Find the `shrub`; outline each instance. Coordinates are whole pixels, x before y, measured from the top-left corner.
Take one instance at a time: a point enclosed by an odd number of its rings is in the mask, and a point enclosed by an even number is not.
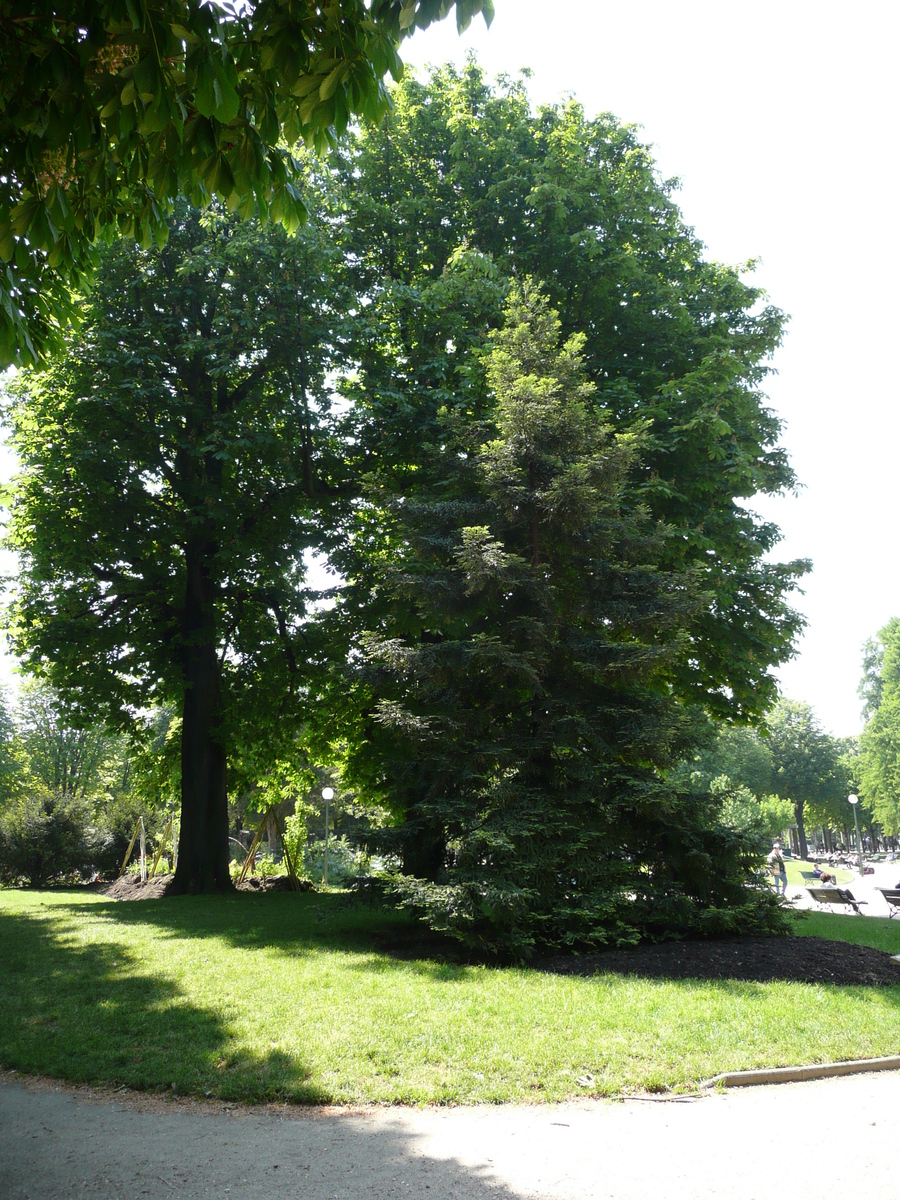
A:
[[[91,843],[94,839],[88,824],[88,814],[83,804],[69,798],[42,791],[26,794],[0,816],[0,880],[6,884],[24,883],[35,886],[85,873],[90,870],[93,856]]]
[[[362,875],[369,873],[371,862],[370,856],[366,852],[354,846],[344,837],[337,838],[331,837],[328,846],[328,881],[330,885],[340,887],[345,886]],[[306,848],[303,857],[303,873],[315,881],[321,880],[324,872],[325,854],[325,840],[319,840]]]

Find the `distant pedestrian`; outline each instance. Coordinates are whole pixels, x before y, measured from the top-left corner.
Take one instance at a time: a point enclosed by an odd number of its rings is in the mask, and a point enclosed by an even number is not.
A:
[[[786,897],[787,876],[785,863],[780,844],[777,840],[767,858],[770,871],[774,880],[776,893]]]

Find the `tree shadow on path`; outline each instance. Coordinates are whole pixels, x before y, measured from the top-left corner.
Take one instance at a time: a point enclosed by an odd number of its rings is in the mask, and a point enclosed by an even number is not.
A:
[[[73,1195],[113,1200],[144,1195],[197,1197],[239,1195],[245,1200],[331,1200],[335,1197],[366,1197],[370,1200],[521,1200],[526,1195],[496,1178],[489,1160],[463,1162],[449,1154],[428,1152],[422,1139],[401,1113],[306,1110],[286,1118],[269,1112],[198,1113],[159,1103],[157,1112],[136,1111],[125,1104],[93,1102],[67,1092],[0,1082],[0,1194],[9,1200],[68,1200]]]

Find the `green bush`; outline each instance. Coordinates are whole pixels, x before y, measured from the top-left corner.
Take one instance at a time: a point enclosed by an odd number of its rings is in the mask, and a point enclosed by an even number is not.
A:
[[[0,880],[6,884],[24,883],[35,886],[88,873],[93,865],[93,842],[98,840],[96,833],[89,825],[86,807],[77,801],[40,790],[22,797],[0,816]]]
[[[354,846],[344,837],[337,838],[331,837],[328,846],[328,881],[330,885],[341,887],[369,872],[371,863],[370,856],[364,851]],[[308,878],[317,881],[323,878],[325,859],[325,840],[319,840],[306,848],[302,858],[303,872]]]
[[[257,851],[254,857],[253,865],[249,872],[250,877],[267,878],[287,874],[287,863],[283,858],[277,862],[269,850],[261,847]],[[237,879],[242,870],[244,859],[240,857],[235,857],[230,861],[229,868],[232,879]]]

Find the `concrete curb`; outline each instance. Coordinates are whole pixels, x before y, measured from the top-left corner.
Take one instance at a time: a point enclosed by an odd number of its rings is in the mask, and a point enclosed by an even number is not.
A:
[[[860,1073],[890,1070],[900,1070],[900,1055],[879,1058],[792,1067],[770,1068],[719,1074],[698,1084],[701,1090],[717,1086],[732,1087],[747,1086],[809,1080]]]

